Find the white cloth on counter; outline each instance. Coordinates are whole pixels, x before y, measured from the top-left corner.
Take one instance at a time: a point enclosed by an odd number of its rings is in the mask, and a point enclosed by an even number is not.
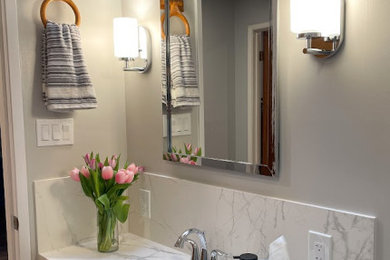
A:
[[[286,240],[284,236],[281,236],[271,243],[269,247],[269,256],[268,260],[290,260],[287,248],[287,244]]]
[[[189,36],[183,35],[170,35],[171,69],[171,104],[174,108],[186,106],[200,106],[200,99],[199,90],[195,65],[192,54],[192,50]],[[164,39],[161,44],[162,52],[162,101],[165,105],[167,103],[166,72],[166,54],[166,44]]]
[[[97,103],[95,91],[93,87],[88,73],[86,67],[82,53],[81,44],[81,39],[79,29],[76,25],[59,24],[48,21],[43,33],[42,44],[42,84],[43,98],[48,110],[58,112],[67,112],[78,109],[89,109],[97,107]]]

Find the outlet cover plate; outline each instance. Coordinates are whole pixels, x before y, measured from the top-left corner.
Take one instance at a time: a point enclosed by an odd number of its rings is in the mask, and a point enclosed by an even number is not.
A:
[[[150,219],[151,217],[151,197],[150,190],[140,189],[139,190],[140,208],[140,212],[141,216]]]
[[[313,231],[309,231],[308,258],[308,260],[332,260],[332,236],[325,234]]]
[[[64,119],[36,119],[36,131],[37,145],[38,147],[51,146],[71,145],[74,144],[74,122],[72,118],[68,118]]]

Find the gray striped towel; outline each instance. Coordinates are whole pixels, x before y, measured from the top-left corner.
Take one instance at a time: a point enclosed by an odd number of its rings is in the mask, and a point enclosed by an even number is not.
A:
[[[170,35],[171,67],[171,103],[173,107],[192,106],[200,106],[200,100],[197,76],[193,59],[191,45],[189,36],[181,35]],[[166,73],[165,62],[166,44],[164,40],[162,42],[162,102],[166,105]]]
[[[85,65],[81,47],[81,39],[79,30],[76,25],[59,24],[49,21],[43,33],[42,48],[42,78],[43,98],[48,110],[59,112],[67,112],[79,109],[89,109],[97,107],[96,95]]]

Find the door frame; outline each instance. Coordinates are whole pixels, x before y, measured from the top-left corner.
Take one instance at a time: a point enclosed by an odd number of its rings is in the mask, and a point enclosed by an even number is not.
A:
[[[258,132],[255,119],[258,115],[254,109],[256,103],[255,99],[258,95],[257,91],[257,85],[258,83],[255,76],[255,72],[256,62],[258,57],[255,53],[257,47],[254,38],[258,32],[268,30],[271,26],[271,22],[266,22],[264,23],[254,24],[248,26],[248,50],[247,55],[248,59],[247,76],[248,81],[247,90],[248,100],[247,104],[248,120],[248,136],[247,140],[248,154],[248,161],[254,164],[258,164],[258,159],[259,155],[257,151],[257,145],[261,137],[253,133]]]
[[[202,10],[202,1],[194,1],[195,5],[195,13],[194,32],[196,44],[196,62],[198,65],[198,82],[199,92],[201,103],[199,107],[199,129],[198,127],[199,145],[202,151],[204,157],[206,149],[205,144],[205,124],[204,120],[205,116],[204,105],[204,78],[203,63],[204,65],[203,56],[203,33]]]
[[[19,48],[18,23],[18,17],[16,0],[6,0],[0,2],[0,31],[1,35],[0,50],[0,93],[1,91],[0,102],[1,107],[0,114],[0,123],[2,127],[2,133],[4,176],[6,209],[7,231],[7,238],[9,259],[31,259],[30,226],[28,183],[25,137],[22,86]],[[18,217],[18,230],[14,229],[12,216]]]

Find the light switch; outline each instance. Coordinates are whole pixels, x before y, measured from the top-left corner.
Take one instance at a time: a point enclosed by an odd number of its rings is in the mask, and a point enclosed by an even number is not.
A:
[[[185,118],[184,116],[183,119],[183,132],[190,133],[191,133],[191,116],[190,114],[186,114]]]
[[[40,137],[42,141],[49,141],[50,139],[49,125],[47,124],[43,124],[45,125],[41,125],[41,133]]]
[[[62,139],[62,132],[60,126],[60,124],[54,123],[56,124],[52,124],[52,136],[54,141],[58,141]]]
[[[67,140],[66,141],[71,139],[71,126],[68,124],[64,123],[62,126],[63,140]]]
[[[69,145],[73,144],[73,118],[67,119],[36,119],[36,126],[37,146],[39,147],[46,146],[50,146]]]
[[[171,118],[172,136],[178,136],[191,135],[191,114],[189,113],[185,113],[181,114],[172,114]],[[167,116],[163,114],[163,137],[167,137]]]

